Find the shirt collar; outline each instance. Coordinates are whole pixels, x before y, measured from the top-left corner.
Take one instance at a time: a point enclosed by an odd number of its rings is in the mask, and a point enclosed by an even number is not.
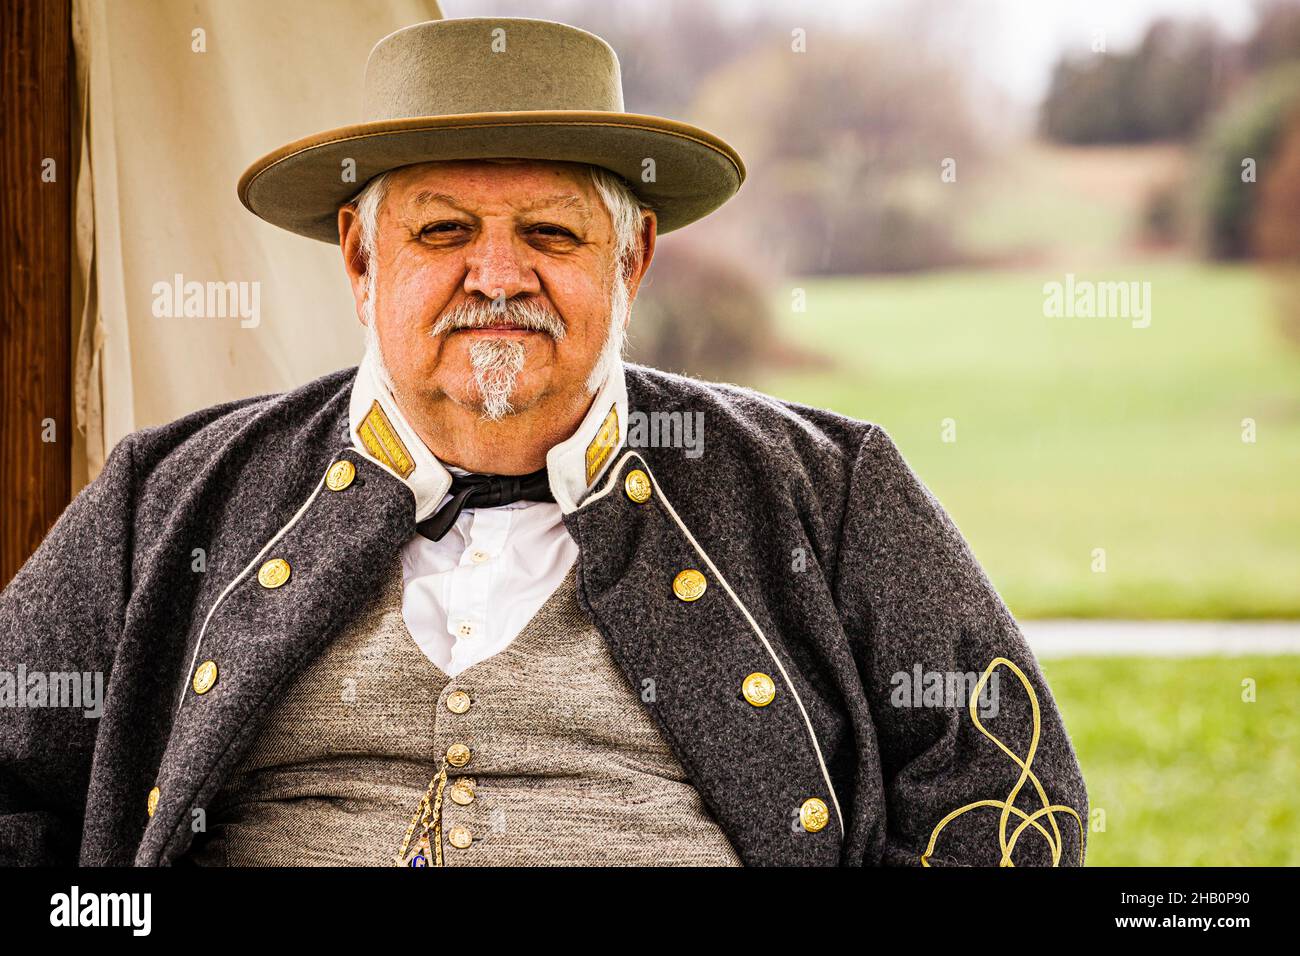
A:
[[[417,523],[430,516],[446,496],[453,476],[424,443],[402,413],[392,393],[382,380],[373,353],[368,351],[358,369],[351,392],[349,430],[355,450],[393,474],[409,487],[415,498]],[[597,392],[586,415],[572,436],[549,449],[546,459],[549,483],[556,502],[565,514],[576,510],[580,501],[610,466],[627,437],[627,403],[626,382],[622,362],[618,362]]]

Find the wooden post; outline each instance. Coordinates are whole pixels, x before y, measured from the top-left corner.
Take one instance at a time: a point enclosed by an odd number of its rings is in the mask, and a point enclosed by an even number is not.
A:
[[[0,3],[0,180],[0,587],[8,582],[45,535],[70,500],[72,433],[71,402],[71,327],[72,207],[75,170],[72,155],[72,98],[75,75],[71,34],[71,0],[7,1]]]

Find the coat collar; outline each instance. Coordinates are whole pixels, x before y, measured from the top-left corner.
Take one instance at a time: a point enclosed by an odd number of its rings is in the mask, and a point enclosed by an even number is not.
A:
[[[451,486],[452,474],[423,442],[402,412],[392,392],[383,381],[372,352],[368,352],[359,367],[351,391],[349,410],[349,433],[355,450],[401,480],[415,497],[417,523],[430,516],[442,502]],[[552,447],[545,458],[552,494],[564,513],[570,514],[612,464],[627,437],[628,407],[626,383],[622,362],[617,364],[596,394],[586,414],[572,436]]]

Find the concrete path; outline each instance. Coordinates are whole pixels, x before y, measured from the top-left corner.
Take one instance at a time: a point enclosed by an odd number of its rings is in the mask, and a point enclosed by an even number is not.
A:
[[[1255,622],[1203,621],[1049,620],[1032,620],[1019,622],[1036,656],[1042,658],[1088,656],[1233,656],[1251,654],[1300,654],[1300,621],[1261,621]]]

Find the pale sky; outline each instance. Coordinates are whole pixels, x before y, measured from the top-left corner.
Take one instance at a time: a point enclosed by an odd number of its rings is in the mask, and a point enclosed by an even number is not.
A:
[[[1066,47],[1088,48],[1095,30],[1104,30],[1109,51],[1134,47],[1152,21],[1164,15],[1186,20],[1203,17],[1214,21],[1227,34],[1237,39],[1249,33],[1255,21],[1254,6],[1249,0],[1088,0],[1074,3],[1063,0],[985,0],[977,5],[989,7],[993,28],[988,58],[982,72],[1016,98],[1036,100],[1045,91],[1052,66],[1059,52]]]
[[[1089,49],[1095,30],[1104,31],[1108,50],[1121,50],[1133,47],[1151,22],[1164,15],[1180,19],[1209,18],[1234,39],[1249,33],[1255,21],[1254,0],[814,0],[716,0],[720,8],[740,13],[757,8],[779,13],[798,25],[805,20],[811,24],[823,18],[859,23],[895,24],[906,21],[924,22],[924,29],[971,61],[973,69],[1011,98],[1025,105],[1036,103],[1045,90],[1053,63],[1064,48]]]

